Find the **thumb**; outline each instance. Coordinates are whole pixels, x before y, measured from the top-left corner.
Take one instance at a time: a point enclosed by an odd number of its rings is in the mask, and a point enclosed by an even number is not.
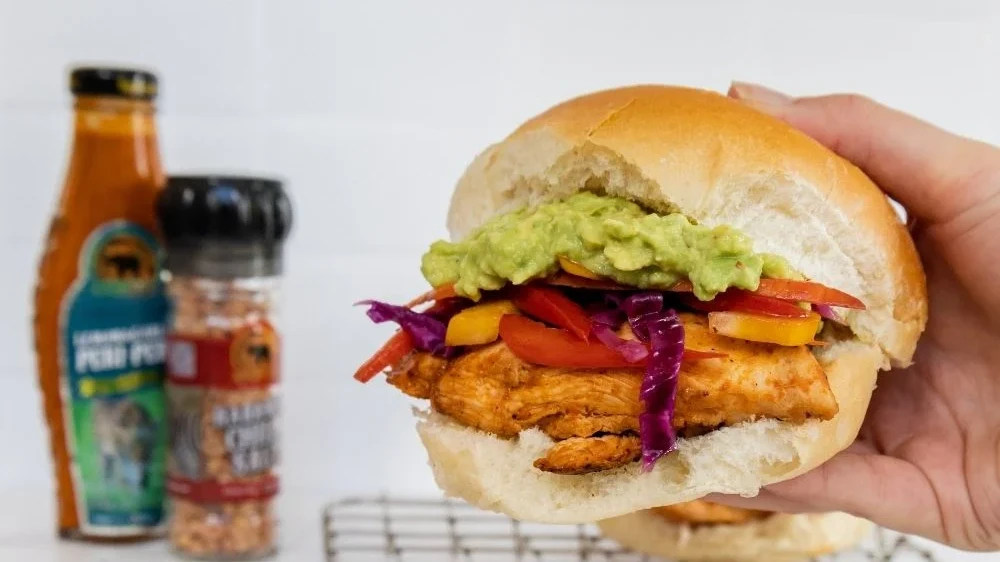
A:
[[[941,539],[944,535],[938,510],[927,508],[938,504],[935,493],[923,473],[915,466],[903,460],[877,454],[864,444],[856,443],[817,468],[798,477],[766,487],[756,497],[750,498],[728,495],[711,494],[706,500],[736,507],[791,513],[843,511],[873,521],[878,524],[898,531]]]
[[[1000,193],[1000,150],[986,144],[951,134],[916,118],[857,95],[835,95],[801,98],[793,98],[758,85],[733,82],[728,96],[744,101],[757,109],[786,121],[859,167],[892,197],[923,221],[931,223],[945,223]]]

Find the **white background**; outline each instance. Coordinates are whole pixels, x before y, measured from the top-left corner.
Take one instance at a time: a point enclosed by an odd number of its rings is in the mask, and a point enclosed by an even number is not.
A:
[[[64,172],[70,131],[66,71],[72,63],[95,61],[148,65],[162,76],[159,128],[167,171],[233,170],[277,174],[287,179],[297,214],[288,256],[284,321],[287,345],[284,485],[312,497],[311,511],[333,497],[385,489],[399,493],[431,493],[435,490],[413,427],[407,400],[380,383],[360,386],[351,380],[352,369],[380,344],[392,328],[371,326],[351,303],[365,297],[401,301],[425,289],[418,271],[419,255],[430,241],[444,235],[444,215],[452,184],[475,154],[529,116],[562,99],[591,89],[637,82],[679,83],[723,90],[733,78],[760,81],[793,93],[859,91],[966,135],[1000,144],[1000,3],[992,2],[876,2],[439,2],[176,0],[169,2],[0,0],[0,343],[0,489],[27,490],[41,501],[49,501],[50,464],[36,389],[29,331],[29,301],[41,239]]]

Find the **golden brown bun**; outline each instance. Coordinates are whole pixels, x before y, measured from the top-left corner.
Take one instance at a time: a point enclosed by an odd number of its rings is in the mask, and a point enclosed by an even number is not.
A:
[[[869,521],[841,513],[809,514],[799,515],[775,514],[765,519],[734,525],[710,525],[694,527],[673,523],[654,513],[644,511],[598,522],[598,527],[604,535],[633,551],[679,561],[774,562],[788,562],[808,559],[855,546],[870,534],[874,527]]]
[[[883,193],[856,167],[790,126],[722,95],[694,89],[660,86],[638,86],[594,93],[565,102],[528,121],[501,142],[490,147],[475,159],[458,183],[449,209],[448,226],[453,239],[460,239],[498,213],[591,189],[630,199],[655,210],[678,210],[706,225],[731,225],[751,235],[757,250],[782,255],[809,278],[850,293],[866,302],[868,311],[848,314],[851,326],[863,341],[876,343],[894,365],[908,365],[926,320],[927,308],[924,274],[911,238]]]
[[[678,440],[678,450],[659,461],[652,472],[641,475],[639,462],[617,469],[581,475],[559,475],[538,470],[532,465],[554,442],[537,428],[522,432],[517,440],[507,440],[464,426],[439,413],[421,414],[417,427],[437,483],[448,496],[461,498],[482,509],[500,512],[518,520],[544,523],[579,524],[615,517],[645,509],[694,500],[715,492],[754,496],[762,486],[797,476],[826,460],[852,443],[864,418],[882,355],[876,347],[854,341],[833,345],[819,355],[841,409],[834,419],[823,422],[814,420],[798,425],[766,420],[724,428],[694,438]]]
[[[453,239],[460,239],[498,213],[591,189],[628,198],[655,210],[678,210],[707,225],[733,225],[753,237],[758,250],[782,255],[808,277],[861,298],[869,309],[847,315],[857,338],[818,352],[841,410],[832,421],[793,424],[762,420],[679,441],[678,452],[661,460],[651,474],[640,474],[638,462],[620,469],[578,476],[564,476],[541,472],[531,465],[552,442],[539,431],[526,431],[516,441],[501,440],[432,414],[417,425],[437,481],[445,493],[521,520],[558,523],[584,523],[694,499],[716,492],[753,496],[763,486],[794,477],[821,464],[853,441],[864,417],[879,368],[909,364],[928,312],[923,271],[911,239],[884,195],[853,165],[781,122],[718,94],[682,88],[643,86],[601,92],[568,101],[531,120],[476,158],[455,188],[447,223]]]

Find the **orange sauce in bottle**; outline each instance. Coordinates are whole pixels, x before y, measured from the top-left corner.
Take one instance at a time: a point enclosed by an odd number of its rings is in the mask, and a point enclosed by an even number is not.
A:
[[[41,388],[56,477],[58,532],[61,537],[100,541],[132,541],[160,536],[163,528],[164,462],[166,446],[165,400],[163,387],[166,317],[169,311],[160,274],[162,255],[156,230],[155,200],[165,181],[159,156],[155,118],[156,76],[140,70],[86,67],[73,70],[70,87],[74,95],[74,135],[66,179],[49,230],[36,285],[34,327],[38,379]]]

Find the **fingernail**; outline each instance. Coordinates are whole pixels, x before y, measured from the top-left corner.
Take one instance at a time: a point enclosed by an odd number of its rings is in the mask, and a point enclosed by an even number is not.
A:
[[[728,95],[736,99],[747,102],[753,105],[776,107],[790,104],[794,100],[791,96],[766,87],[761,85],[749,83],[734,81],[729,88]]]

